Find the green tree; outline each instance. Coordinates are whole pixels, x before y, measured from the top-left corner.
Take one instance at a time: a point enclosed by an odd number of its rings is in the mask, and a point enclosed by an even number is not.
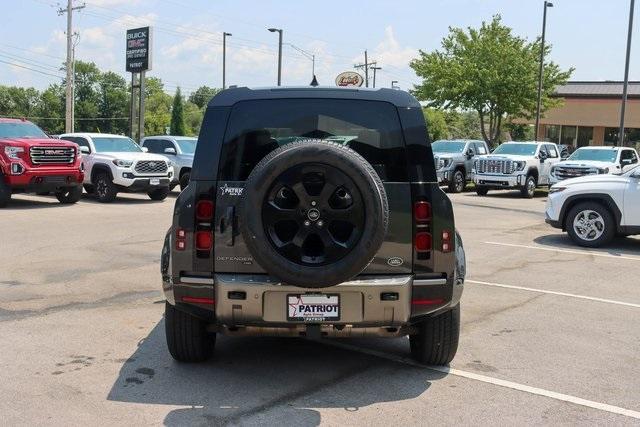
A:
[[[184,105],[184,103],[180,88],[178,87],[174,96],[173,101],[171,113],[170,134],[173,135],[181,136],[185,135]]]
[[[75,99],[74,116],[76,120],[75,126],[75,130],[79,132],[87,132],[99,130],[105,124],[100,120],[96,120],[100,115],[99,105],[100,99],[100,90],[99,85],[101,73],[95,63],[89,62],[77,61],[75,67]]]
[[[98,113],[101,118],[100,123],[100,130],[106,133],[127,134],[129,125],[129,92],[125,79],[113,72],[101,73],[97,86],[98,94]]]
[[[164,87],[161,79],[154,77],[148,77],[145,82],[146,102],[145,125],[145,135],[161,135],[166,134],[167,127],[169,127],[171,119],[171,104],[172,100],[171,96],[164,92]]]
[[[484,22],[479,29],[449,28],[449,35],[442,40],[442,49],[429,53],[421,51],[419,57],[411,61],[410,65],[423,82],[415,87],[413,93],[421,100],[428,101],[428,106],[476,111],[480,120],[480,130],[484,140],[493,145],[499,142],[503,121],[507,115],[528,118],[535,114],[537,95],[537,79],[541,44],[539,39],[533,42],[514,35],[509,27],[503,25],[500,16],[495,16],[490,23]],[[554,62],[544,63],[543,104],[544,110],[557,105],[560,101],[550,97],[556,86],[565,84],[574,69],[563,71]],[[548,44],[545,48],[545,57],[549,55],[551,48]]]
[[[197,136],[199,132],[203,118],[204,108],[201,108],[197,105],[189,101],[184,104],[184,114],[186,130],[186,135],[191,136]]]
[[[189,96],[188,101],[196,105],[201,109],[205,107],[213,96],[215,96],[221,90],[219,89],[206,86],[201,86],[194,92]]]
[[[34,121],[50,134],[59,134],[64,132],[65,128],[65,96],[64,87],[60,84],[52,84],[40,94],[39,108],[37,110],[37,115],[43,119],[37,119]]]
[[[427,128],[429,136],[431,141],[435,141],[449,138],[449,133],[447,123],[445,119],[445,114],[440,110],[435,109],[431,108],[423,108],[423,113],[425,117],[427,124]]]
[[[464,111],[450,110],[445,112],[445,119],[449,130],[449,134],[452,139],[470,139],[479,140],[483,139],[480,128],[481,126],[479,117],[477,113],[472,111]]]

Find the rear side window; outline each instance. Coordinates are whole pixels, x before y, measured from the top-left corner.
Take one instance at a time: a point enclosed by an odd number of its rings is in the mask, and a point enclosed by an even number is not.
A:
[[[373,166],[383,181],[392,182],[400,182],[407,181],[407,168],[403,137],[397,111],[393,105],[385,102],[367,101],[308,99],[283,99],[279,100],[261,100],[240,102],[234,106],[229,119],[220,161],[219,180],[244,181],[258,162],[270,152],[279,147],[289,143],[309,138],[320,139],[348,146],[361,155]]]

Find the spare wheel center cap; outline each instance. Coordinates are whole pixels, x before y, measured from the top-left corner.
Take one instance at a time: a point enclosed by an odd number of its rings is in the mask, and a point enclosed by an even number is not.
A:
[[[307,211],[307,216],[310,221],[315,221],[319,219],[320,217],[320,213],[318,209],[313,208]]]

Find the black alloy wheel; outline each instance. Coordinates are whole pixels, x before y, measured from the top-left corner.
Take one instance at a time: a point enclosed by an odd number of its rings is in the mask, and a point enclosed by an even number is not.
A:
[[[359,190],[351,178],[337,168],[324,164],[302,164],[289,169],[275,179],[263,203],[262,210],[262,219],[266,234],[278,252],[290,261],[299,265],[312,266],[320,266],[334,263],[350,252],[359,241],[364,227],[365,217],[365,207]]]

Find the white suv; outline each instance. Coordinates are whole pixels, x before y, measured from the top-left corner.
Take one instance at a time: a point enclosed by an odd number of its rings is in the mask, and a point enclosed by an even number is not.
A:
[[[560,161],[560,155],[557,145],[553,143],[531,141],[533,142],[504,142],[490,154],[485,156],[478,156],[474,162],[473,171],[473,179],[478,195],[485,196],[490,189],[507,189],[516,188],[520,190],[523,197],[533,198],[537,187],[549,184],[549,176],[551,167]]]
[[[602,146],[598,147],[591,146],[578,148],[568,159],[556,164],[551,170],[550,183],[554,184],[563,180],[587,175],[608,174],[615,174],[620,175],[637,166],[639,161],[638,154],[635,149],[631,148]]]
[[[152,200],[164,200],[169,193],[169,186],[173,177],[173,168],[171,163],[163,156],[148,153],[130,138],[126,136],[94,133],[72,133],[59,135],[59,138],[73,142],[80,146],[85,174],[84,185],[87,192],[96,194],[98,201],[105,203],[112,202],[120,191],[129,192],[146,192]]]
[[[549,195],[546,208],[546,222],[554,227],[566,231],[576,244],[587,247],[597,247],[608,244],[616,235],[627,236],[640,233],[640,166],[620,175],[591,175],[566,180],[552,186]]]

